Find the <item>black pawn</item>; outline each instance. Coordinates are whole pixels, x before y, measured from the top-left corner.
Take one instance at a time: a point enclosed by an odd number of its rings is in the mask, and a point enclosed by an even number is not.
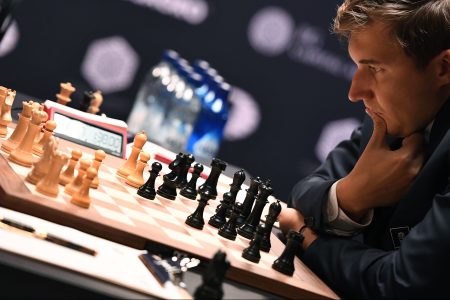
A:
[[[230,189],[229,193],[231,194],[231,205],[234,205],[238,193],[241,188],[242,183],[245,181],[245,173],[243,169],[242,169],[234,173],[232,185],[231,183],[230,185]],[[230,217],[231,213],[231,209],[228,209],[226,217]]]
[[[192,174],[191,178],[189,182],[180,192],[181,195],[189,199],[195,200],[197,196],[197,186],[196,188],[197,181],[200,176],[200,175],[203,170],[203,165],[202,165],[198,163],[194,165]]]
[[[297,252],[301,243],[303,242],[304,237],[298,232],[290,230],[287,236],[287,241],[286,246],[283,252],[278,259],[275,260],[272,266],[272,268],[283,274],[287,275],[292,276],[295,270],[294,263],[295,255]]]
[[[249,247],[245,248],[242,253],[242,257],[246,259],[255,263],[259,263],[261,257],[260,254],[260,250],[261,244],[266,228],[264,223],[261,223],[258,227],[251,242],[250,243]]]
[[[190,215],[186,219],[185,223],[192,227],[199,229],[203,229],[204,223],[203,215],[204,211],[205,208],[212,196],[206,192],[200,192],[200,199],[197,201],[199,202],[198,206],[194,212]]]
[[[188,185],[187,178],[187,174],[191,166],[191,165],[195,160],[194,156],[191,154],[184,154],[183,160],[183,164],[181,168],[180,169],[180,173],[177,179],[177,188],[181,189]]]
[[[242,211],[237,219],[237,222],[238,226],[242,225],[250,214],[255,200],[258,192],[259,187],[262,182],[260,177],[255,177],[257,178],[251,178],[249,188],[247,189],[247,193],[245,198],[242,204]]]
[[[226,169],[227,164],[223,161],[217,158],[212,159],[211,167],[211,171],[209,175],[204,184],[199,187],[199,191],[206,190],[207,190],[210,195],[212,195],[212,196],[214,200],[217,196],[217,185],[219,177],[222,171]]]
[[[273,193],[273,189],[269,186],[264,185],[266,184],[261,184],[259,193],[255,202],[255,206],[244,224],[237,230],[238,234],[248,239],[252,238],[257,227],[260,222],[261,217],[264,207],[268,202],[267,198]]]
[[[170,173],[163,176],[163,184],[158,187],[157,194],[167,199],[174,200],[176,199],[177,193],[176,186],[178,177],[181,171],[182,166],[184,165],[183,161],[184,157],[184,153],[179,153],[176,157],[174,161],[169,164],[169,169],[173,170]]]
[[[232,207],[231,200],[232,195],[228,192],[223,194],[223,200],[221,201],[221,205],[218,206],[220,207],[216,210],[216,214],[211,217],[208,223],[212,226],[217,228],[221,228],[226,222],[226,214],[228,210],[228,209]]]
[[[271,247],[271,243],[270,239],[272,228],[278,217],[280,213],[282,208],[279,200],[275,201],[277,202],[274,202],[270,205],[268,214],[266,217],[265,225],[266,229],[261,244],[261,250],[265,252],[269,252]]]
[[[235,203],[231,216],[227,223],[226,223],[219,229],[218,234],[225,238],[229,239],[230,240],[235,240],[237,235],[236,226],[237,226],[236,221],[237,217],[238,217],[241,210],[241,203]]]
[[[236,199],[238,193],[241,188],[241,186],[245,180],[245,173],[243,169],[240,170],[234,173],[233,180],[234,181],[230,184],[230,188],[229,193],[231,194],[232,198],[231,197],[232,203],[233,206]]]
[[[202,275],[202,284],[195,290],[194,295],[194,300],[221,300],[223,296],[223,290],[222,285],[226,272],[230,266],[229,262],[226,258],[226,253],[219,250],[214,256],[209,264],[206,270]]]
[[[137,194],[145,198],[152,200],[154,199],[156,194],[155,187],[155,181],[160,172],[162,168],[162,165],[158,162],[154,162],[150,171],[149,170],[150,176],[145,184],[140,187],[137,192]]]

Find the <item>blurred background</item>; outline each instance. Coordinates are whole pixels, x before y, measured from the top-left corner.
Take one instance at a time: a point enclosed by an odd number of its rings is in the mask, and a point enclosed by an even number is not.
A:
[[[77,106],[85,91],[101,90],[104,98],[100,111],[110,117],[127,121],[133,108],[139,90],[149,71],[160,62],[164,49],[173,49],[190,62],[200,59],[208,62],[232,87],[228,96],[229,110],[220,147],[216,156],[233,165],[244,168],[251,175],[271,179],[275,197],[285,201],[293,185],[317,167],[331,148],[343,139],[347,138],[363,117],[362,106],[347,101],[347,92],[355,68],[347,54],[346,45],[329,31],[339,1],[295,0],[276,1],[150,0],[42,0],[38,1],[22,0],[16,5],[0,46],[0,84],[35,98],[55,100],[61,82],[70,82],[77,90],[72,96],[72,105]]]

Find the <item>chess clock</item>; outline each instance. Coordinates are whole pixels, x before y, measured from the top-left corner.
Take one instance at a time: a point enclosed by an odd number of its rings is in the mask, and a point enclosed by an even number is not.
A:
[[[101,149],[110,154],[122,158],[126,158],[127,130],[127,124],[123,121],[102,116],[91,114],[48,100],[44,101],[44,109],[47,113],[49,118],[55,121],[57,125],[56,129],[54,130],[55,136],[95,149]]]

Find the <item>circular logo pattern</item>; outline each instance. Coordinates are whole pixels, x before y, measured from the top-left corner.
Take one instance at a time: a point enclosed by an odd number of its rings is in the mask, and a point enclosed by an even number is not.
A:
[[[16,46],[19,39],[19,31],[18,26],[16,21],[12,21],[12,22],[6,32],[0,44],[0,57],[4,56],[12,51]]]
[[[346,139],[350,138],[351,134],[356,127],[360,125],[359,121],[353,118],[344,119],[332,121],[326,124],[323,128],[316,146],[315,151],[318,158],[323,162],[326,158],[329,152],[335,148],[338,143]]]
[[[91,85],[94,88],[100,89],[103,93],[109,93],[123,90],[129,87],[133,80],[139,64],[139,58],[137,54],[134,50],[124,38],[120,36],[114,36],[107,38],[99,39],[92,42],[89,46],[82,64],[81,71],[83,76]]]
[[[289,14],[284,10],[278,7],[272,6],[274,7],[267,7],[262,9],[255,14],[250,21],[248,29],[248,36],[250,44],[255,50],[264,55],[269,56],[275,56],[281,54],[288,48],[291,41],[295,25],[295,23],[290,14]]]

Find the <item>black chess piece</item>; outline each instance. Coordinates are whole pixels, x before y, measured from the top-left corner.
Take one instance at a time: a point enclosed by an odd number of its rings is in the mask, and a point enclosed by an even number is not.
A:
[[[204,211],[204,209],[208,203],[209,200],[212,199],[212,195],[209,194],[209,191],[201,191],[200,194],[200,199],[197,201],[199,202],[198,206],[194,212],[190,215],[186,219],[185,223],[192,227],[199,229],[203,229],[204,223],[203,215]]]
[[[286,275],[292,276],[295,270],[294,263],[295,256],[301,243],[302,243],[304,238],[302,234],[293,230],[290,230],[287,236],[287,241],[286,246],[284,250],[278,259],[276,259],[272,265],[272,268]]]
[[[194,293],[194,300],[221,300],[223,296],[223,290],[222,286],[226,272],[230,266],[230,264],[226,258],[226,253],[219,250],[214,256],[208,265],[207,269],[202,275],[202,284],[198,287]]]
[[[262,181],[260,177],[255,177],[257,178],[251,178],[249,188],[247,189],[247,193],[245,198],[242,204],[242,211],[236,221],[238,226],[240,226],[245,222],[247,218],[250,214],[260,185]]]
[[[80,106],[80,110],[84,112],[87,112],[90,105],[91,101],[95,98],[94,91],[85,91],[83,95],[83,97]]]
[[[242,253],[242,257],[246,259],[255,263],[259,263],[261,257],[260,254],[260,250],[261,244],[264,234],[267,229],[264,223],[260,223],[255,232],[254,236],[251,242],[250,243],[249,247],[245,248]]]
[[[177,179],[176,184],[177,188],[181,189],[187,186],[187,174],[191,166],[191,165],[195,160],[194,156],[191,154],[184,154],[182,160],[182,165],[180,168],[180,173]]]
[[[188,183],[180,192],[181,195],[189,199],[195,200],[197,196],[197,189],[196,185],[197,181],[200,176],[200,175],[203,170],[203,165],[202,165],[198,163],[194,165],[192,175],[190,180]]]
[[[159,173],[162,169],[162,165],[158,162],[154,162],[151,167],[151,170],[149,171],[150,175],[146,183],[144,184],[138,189],[137,194],[145,198],[152,200],[154,199],[156,194],[155,187],[155,181]]]
[[[217,185],[219,177],[222,171],[226,169],[227,164],[223,161],[217,158],[212,159],[211,167],[211,171],[209,175],[204,184],[199,187],[199,191],[204,190],[208,190],[210,195],[212,195],[214,200],[217,196]]]
[[[275,201],[277,202],[274,202],[270,205],[268,215],[266,216],[265,227],[266,231],[264,233],[261,244],[261,250],[265,252],[269,252],[271,247],[270,235],[271,235],[272,228],[278,217],[280,213],[282,208],[279,200]]]
[[[229,192],[231,196],[231,205],[234,205],[238,193],[241,188],[242,183],[245,181],[245,173],[243,169],[242,169],[234,173],[232,184],[231,182],[230,187],[230,188]],[[226,217],[230,217],[232,209],[230,205],[230,209],[227,210]]]
[[[236,221],[236,220],[240,213],[241,209],[241,203],[236,202],[233,207],[232,213],[229,220],[219,229],[218,234],[225,238],[232,240],[235,240],[237,235],[236,226],[237,226]]]
[[[163,176],[163,184],[158,187],[157,194],[163,197],[171,200],[175,200],[177,195],[176,185],[178,177],[184,164],[183,160],[184,158],[184,153],[179,153],[173,161],[169,164],[169,168],[173,171]]]
[[[226,214],[228,210],[232,207],[232,202],[231,198],[232,198],[231,194],[228,192],[223,194],[223,199],[220,206],[216,211],[216,214],[211,217],[208,223],[212,226],[217,228],[221,228],[226,222]]]
[[[247,219],[244,224],[240,226],[237,230],[238,234],[248,239],[251,239],[260,221],[261,217],[264,207],[268,202],[267,198],[273,193],[273,189],[269,186],[264,185],[266,184],[261,184],[257,198],[255,202],[255,206]]]

